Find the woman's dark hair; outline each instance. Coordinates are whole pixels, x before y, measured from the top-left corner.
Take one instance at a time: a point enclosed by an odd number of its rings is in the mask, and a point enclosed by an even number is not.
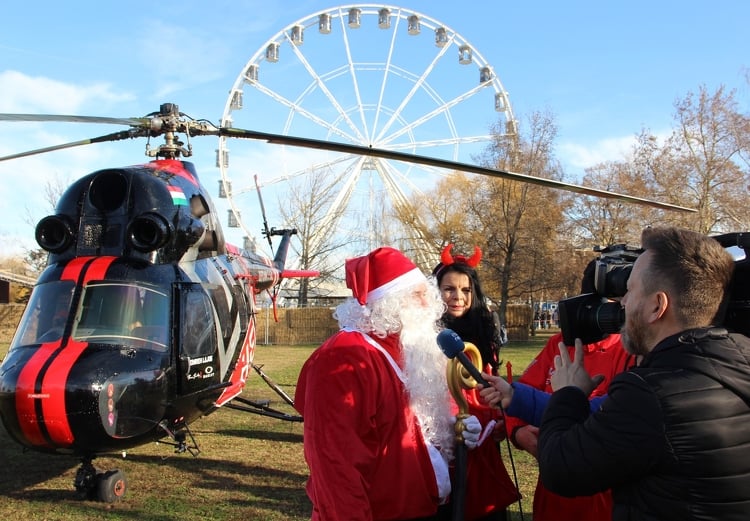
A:
[[[499,366],[498,351],[504,341],[497,315],[489,309],[476,270],[462,262],[455,262],[449,265],[438,264],[432,272],[439,287],[445,274],[452,272],[467,275],[470,282],[472,298],[470,307],[460,318],[444,313],[441,322],[442,326],[453,330],[466,342],[472,342],[479,350],[482,357],[483,364],[490,364],[494,374]]]

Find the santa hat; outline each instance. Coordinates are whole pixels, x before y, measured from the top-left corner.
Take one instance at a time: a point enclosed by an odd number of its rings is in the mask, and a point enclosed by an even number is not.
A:
[[[346,274],[346,284],[361,305],[382,298],[390,292],[408,288],[426,280],[425,276],[414,263],[398,250],[390,247],[381,247],[364,256],[346,260],[345,268]]]

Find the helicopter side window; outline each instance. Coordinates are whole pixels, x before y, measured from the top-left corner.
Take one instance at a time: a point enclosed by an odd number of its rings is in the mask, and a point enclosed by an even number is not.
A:
[[[11,344],[10,349],[25,345],[30,345],[59,340],[63,333],[67,320],[70,315],[73,295],[75,284],[71,281],[55,281],[36,286],[32,292],[29,302],[24,312]]]
[[[217,343],[215,321],[209,297],[200,290],[189,290],[182,293],[181,325],[181,353],[190,358],[205,356],[214,353]]]

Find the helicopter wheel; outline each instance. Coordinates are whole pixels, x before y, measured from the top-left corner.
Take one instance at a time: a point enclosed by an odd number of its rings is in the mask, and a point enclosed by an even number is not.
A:
[[[97,500],[108,503],[112,503],[121,499],[124,495],[127,489],[127,483],[124,473],[118,469],[103,472],[92,465],[92,460],[87,458],[82,461],[81,467],[77,471],[74,483],[76,493],[79,499]]]
[[[122,471],[116,469],[97,475],[97,499],[103,502],[112,503],[120,500],[124,495],[127,489],[127,484],[125,476]]]

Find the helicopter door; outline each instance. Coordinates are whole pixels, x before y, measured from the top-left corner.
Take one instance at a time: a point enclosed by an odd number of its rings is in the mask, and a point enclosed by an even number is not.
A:
[[[217,384],[219,380],[219,361],[217,351],[217,337],[216,326],[213,309],[210,299],[200,284],[180,284],[179,289],[179,349],[180,393],[187,394],[200,391]]]

